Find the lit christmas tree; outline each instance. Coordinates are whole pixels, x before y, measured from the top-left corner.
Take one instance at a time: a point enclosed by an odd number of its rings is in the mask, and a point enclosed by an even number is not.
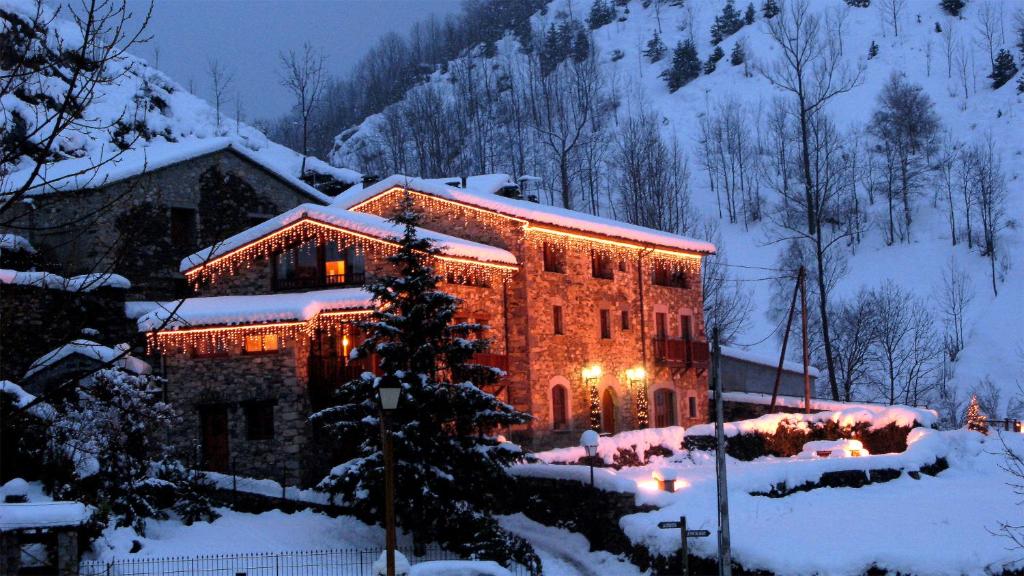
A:
[[[987,434],[988,430],[987,416],[982,411],[978,402],[976,395],[973,395],[969,404],[966,415],[966,421],[968,429]]]

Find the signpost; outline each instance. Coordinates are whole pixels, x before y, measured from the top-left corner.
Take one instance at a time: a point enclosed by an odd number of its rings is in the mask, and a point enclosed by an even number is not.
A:
[[[679,529],[681,538],[682,547],[681,551],[682,561],[682,572],[683,576],[689,576],[688,559],[688,538],[701,537],[708,537],[711,533],[707,530],[688,530],[686,526],[686,519],[683,515],[678,522],[668,521],[658,523],[659,529]]]

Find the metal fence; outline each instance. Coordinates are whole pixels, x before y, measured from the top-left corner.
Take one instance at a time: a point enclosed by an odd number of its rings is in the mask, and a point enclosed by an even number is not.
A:
[[[210,576],[372,576],[372,566],[381,554],[382,549],[333,549],[268,553],[251,553],[179,557],[119,559],[107,562],[89,561],[80,563],[80,576],[183,576],[187,575]],[[439,547],[428,547],[423,555],[416,556],[412,548],[398,547],[412,564],[428,561],[461,559],[456,555]],[[515,576],[525,576],[527,571],[512,569]]]

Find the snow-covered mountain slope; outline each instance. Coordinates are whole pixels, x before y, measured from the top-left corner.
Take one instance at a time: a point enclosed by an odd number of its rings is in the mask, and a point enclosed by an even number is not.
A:
[[[121,163],[132,164],[147,156],[147,149],[154,147],[153,157],[187,156],[192,149],[201,150],[211,138],[230,139],[276,170],[294,177],[300,176],[302,155],[271,141],[257,129],[227,117],[224,109],[219,120],[213,107],[140,58],[125,53],[105,63],[104,75],[111,80],[97,83],[94,95],[80,94],[80,101],[88,104],[49,148],[47,172],[53,175],[75,174],[101,164],[106,171],[116,171]],[[5,147],[0,174],[0,192],[11,192],[24,184],[35,163],[15,147],[19,141],[24,152],[37,152],[32,147],[43,147],[51,130],[46,128],[68,89],[69,54],[82,44],[80,29],[71,22],[67,7],[56,15],[47,7],[37,19],[37,3],[32,0],[0,0],[0,36],[4,36],[0,70],[6,92],[0,96],[0,139]],[[305,170],[346,183],[359,182],[359,175],[350,169],[336,168],[316,158],[307,158]],[[62,187],[60,181],[47,184],[45,176],[32,179],[33,193]],[[15,67],[24,54],[30,55],[27,66]],[[19,134],[30,134],[27,146]],[[137,26],[141,17],[130,22]]]
[[[933,306],[945,267],[952,261],[968,274],[976,295],[967,310],[966,345],[953,369],[953,381],[966,398],[987,377],[1001,390],[999,417],[1024,380],[1024,270],[1018,255],[1022,247],[1024,147],[1024,105],[1015,90],[1016,77],[996,91],[990,88],[988,52],[978,27],[982,0],[971,0],[959,20],[944,13],[936,0],[909,0],[899,17],[899,35],[895,37],[877,1],[867,8],[852,8],[841,0],[817,0],[810,2],[812,12],[846,11],[842,39],[850,66],[864,65],[862,83],[829,103],[827,111],[841,131],[864,127],[871,116],[881,88],[895,71],[921,86],[933,102],[943,128],[968,145],[991,133],[1001,154],[1008,192],[1007,214],[1009,226],[1000,233],[1000,248],[1010,266],[1002,272],[998,298],[993,295],[987,262],[976,247],[970,251],[964,243],[952,246],[942,205],[933,205],[934,188],[929,184],[916,201],[913,241],[887,246],[883,232],[884,200],[868,209],[872,224],[855,252],[849,255],[848,270],[835,289],[833,300],[849,298],[862,288],[875,288],[888,278]],[[683,23],[690,20],[701,61],[713,52],[709,31],[725,0],[689,0],[680,3],[631,1],[617,8],[618,19],[592,32],[592,44],[609,90],[617,96],[619,115],[628,114],[643,102],[663,119],[662,131],[676,136],[689,152],[693,201],[703,215],[718,219],[719,210],[702,165],[699,122],[704,113],[728,98],[743,106],[751,124],[766,113],[773,98],[786,96],[757,72],[757,63],[768,64],[779,57],[779,48],[769,36],[759,1],[755,3],[757,19],[720,43],[725,55],[711,74],[703,74],[672,94],[659,74],[670,64],[674,45],[690,36]],[[781,235],[766,220],[747,227],[720,220],[721,243],[733,266],[775,267],[783,243],[771,242]],[[767,317],[772,295],[771,282],[758,280],[772,273],[739,267],[732,269],[752,292],[755,305],[751,327],[735,341],[764,353],[777,348],[776,322]],[[339,136],[331,161],[357,163],[385,123],[381,113]],[[554,0],[543,14],[534,15],[534,30],[543,30],[567,15],[583,20],[590,10],[592,0]],[[949,75],[943,39],[935,27],[952,28],[967,67],[967,97],[955,62]],[[989,5],[1002,13],[1006,48],[1013,51],[1013,13],[1021,5],[1015,2],[993,2]],[[502,66],[516,58],[516,42],[510,38],[490,61],[475,56],[479,69]],[[665,58],[652,65],[641,52],[656,29],[669,49]],[[731,66],[728,58],[736,42],[744,42],[749,66]],[[432,80],[439,90],[451,93],[452,77],[438,72]],[[877,57],[867,58],[872,41],[879,46]],[[515,172],[499,162],[487,170]],[[778,200],[770,190],[761,189],[768,202]],[[748,3],[739,1],[736,8],[742,13]],[[942,329],[935,310],[937,332]],[[607,204],[601,211],[614,215]]]

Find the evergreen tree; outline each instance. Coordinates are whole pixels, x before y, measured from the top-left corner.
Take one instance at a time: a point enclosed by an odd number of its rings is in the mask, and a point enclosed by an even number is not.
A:
[[[934,27],[934,32],[942,34],[943,30],[940,23],[936,20]]]
[[[362,359],[375,352],[383,378],[366,373],[339,388],[336,405],[311,416],[313,423],[322,427],[339,446],[354,447],[356,456],[332,470],[319,486],[337,495],[363,519],[380,521],[385,488],[377,390],[384,378],[400,381],[402,389],[398,407],[388,415],[393,432],[396,484],[395,506],[398,522],[420,542],[437,542],[460,554],[493,559],[506,564],[515,560],[539,572],[539,561],[527,542],[501,529],[491,514],[507,494],[514,489],[506,467],[523,455],[490,434],[498,428],[528,422],[530,417],[479,388],[496,381],[501,371],[470,362],[473,355],[487,350],[491,341],[483,337],[488,327],[473,323],[451,323],[461,301],[437,288],[440,278],[429,263],[440,251],[416,233],[420,217],[407,195],[392,221],[403,229],[396,252],[387,258],[395,274],[381,276],[368,287],[378,305],[372,319],[359,323],[367,338],[354,354]]]
[[[731,52],[730,57],[730,63],[734,66],[741,65],[745,60],[745,51],[742,42],[737,42]]]
[[[764,19],[770,19],[777,15],[780,10],[775,0],[765,0],[761,8]]]
[[[1008,81],[1016,74],[1018,70],[1013,57],[1011,53],[1005,49],[1001,49],[995,59],[992,72],[988,77],[992,80],[992,86],[995,90],[999,88]]]
[[[716,46],[709,58],[709,60],[717,63],[719,61],[724,57],[724,51],[720,46]]]
[[[870,0],[845,0],[847,4],[851,6],[851,7],[866,8],[870,6]]]
[[[581,28],[576,31],[572,46],[572,59],[577,63],[585,61],[590,56],[590,41],[589,36],[586,30]]]
[[[717,65],[717,61],[709,57],[709,58],[705,63],[703,67],[703,72],[707,75],[713,73],[716,69]]]
[[[744,23],[747,25],[751,25],[754,23],[756,16],[756,12],[752,1],[748,6],[745,13],[744,18]]]
[[[879,52],[879,48],[876,42],[872,40],[869,50],[868,59],[872,59],[877,56],[878,52]]]
[[[711,29],[711,35],[712,43],[717,45],[725,38],[733,34],[743,26],[743,20],[739,12],[735,9],[734,0],[727,0],[721,14],[716,17]]]
[[[959,17],[961,12],[966,4],[966,0],[940,0],[940,5],[942,9],[952,16]]]
[[[661,38],[657,31],[655,31],[653,37],[647,42],[646,47],[643,53],[646,58],[652,63],[660,61],[664,56],[667,48]]]
[[[1020,94],[1024,94],[1024,76],[1022,76],[1018,81],[1017,88],[1017,92]]]
[[[969,430],[977,431],[987,435],[988,431],[988,417],[982,412],[976,395],[972,395],[971,400],[967,409],[966,418],[966,423]]]
[[[589,26],[591,30],[596,29],[613,22],[616,16],[616,10],[610,1],[600,0],[594,0],[587,20]]]
[[[677,44],[674,53],[671,67],[663,72],[662,76],[666,81],[670,92],[674,92],[701,74],[701,65],[696,48],[692,41],[687,40]]]

